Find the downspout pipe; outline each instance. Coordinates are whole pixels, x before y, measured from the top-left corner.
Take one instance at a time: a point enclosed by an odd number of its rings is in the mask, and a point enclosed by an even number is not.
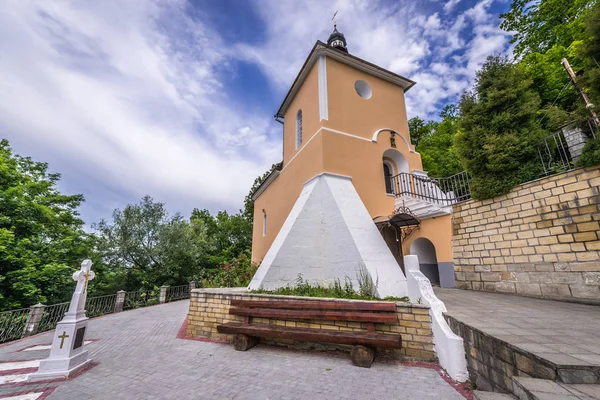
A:
[[[275,121],[279,122],[280,124],[284,124],[283,117],[284,119],[283,115],[282,115],[278,113],[279,114],[275,114],[274,117]]]

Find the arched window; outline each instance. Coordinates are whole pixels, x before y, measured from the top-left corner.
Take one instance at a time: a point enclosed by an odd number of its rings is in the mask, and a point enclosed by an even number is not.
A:
[[[302,111],[301,109],[297,111],[296,122],[296,149],[298,149],[302,144]]]
[[[265,237],[267,233],[267,215],[265,210],[263,208],[263,230],[262,234],[264,238]]]
[[[383,164],[384,176],[386,191],[387,194],[394,194],[393,185],[393,180],[392,169],[388,163],[384,162]]]

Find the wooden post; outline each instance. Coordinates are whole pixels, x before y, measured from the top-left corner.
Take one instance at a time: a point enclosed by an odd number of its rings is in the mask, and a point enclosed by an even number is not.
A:
[[[258,342],[257,338],[250,336],[242,334],[236,334],[233,338],[234,349],[238,351],[245,351],[255,346]]]
[[[356,366],[367,368],[370,368],[373,362],[375,355],[374,350],[368,347],[360,345],[356,345],[358,346],[354,346],[351,352],[351,357],[352,363]]]
[[[124,303],[126,292],[122,290],[121,290],[117,292],[117,295],[114,310],[115,313],[122,312],[123,310]]]
[[[22,336],[23,337],[31,336],[37,332],[45,307],[45,305],[39,303],[30,307],[30,313],[27,320]]]
[[[576,76],[571,67],[570,64],[566,58],[564,58],[560,61],[562,61],[563,66],[568,74],[574,86],[580,95],[586,106],[586,107],[590,112],[595,123],[597,127],[600,127],[600,121],[597,114],[593,109],[594,105],[589,101],[589,99],[583,90],[579,85],[576,79]]]

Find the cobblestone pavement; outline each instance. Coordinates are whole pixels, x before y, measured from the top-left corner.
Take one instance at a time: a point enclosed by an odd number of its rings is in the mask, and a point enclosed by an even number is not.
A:
[[[464,323],[559,365],[600,366],[600,306],[588,305],[522,297],[503,294],[480,292],[467,290],[435,288],[435,293],[446,305],[449,315]]]
[[[87,339],[99,339],[87,346],[91,357],[99,364],[72,380],[63,382],[17,386],[0,386],[0,399],[14,392],[42,391],[46,387],[57,386],[48,399],[273,399],[462,399],[461,395],[439,376],[435,370],[392,363],[375,362],[372,368],[366,369],[352,366],[348,356],[314,352],[295,351],[260,345],[246,352],[235,352],[232,345],[179,339],[175,338],[188,310],[189,301],[180,301],[172,303],[130,311],[91,320]],[[52,333],[47,333],[0,348],[0,361],[41,359],[48,355],[49,350],[14,352],[33,345],[50,343]]]

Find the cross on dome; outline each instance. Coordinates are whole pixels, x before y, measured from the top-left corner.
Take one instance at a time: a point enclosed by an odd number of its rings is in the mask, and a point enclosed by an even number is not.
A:
[[[345,52],[348,52],[347,47],[347,43],[344,35],[337,30],[337,21],[336,17],[338,12],[336,11],[333,16],[332,20],[334,21],[334,29],[332,33],[331,33],[327,42],[328,45],[338,49]]]

